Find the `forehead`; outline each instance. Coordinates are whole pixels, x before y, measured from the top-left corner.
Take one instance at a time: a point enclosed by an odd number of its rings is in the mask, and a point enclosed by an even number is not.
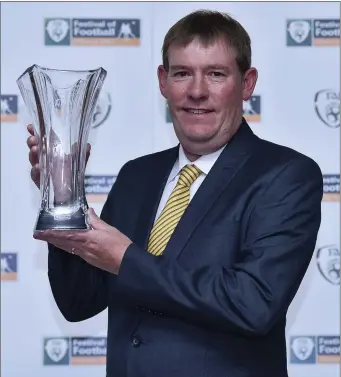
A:
[[[236,55],[233,49],[229,47],[223,40],[215,41],[209,44],[205,45],[198,40],[194,40],[185,46],[180,46],[175,44],[170,46],[168,52],[168,56],[169,66],[180,65],[195,66],[212,65],[216,64],[230,66],[234,65],[236,60]]]

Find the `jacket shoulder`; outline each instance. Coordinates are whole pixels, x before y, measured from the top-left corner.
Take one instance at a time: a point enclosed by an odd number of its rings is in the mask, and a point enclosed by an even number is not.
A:
[[[174,162],[177,155],[178,148],[177,146],[168,149],[144,155],[133,159],[128,161],[123,167],[128,169],[125,170],[136,170],[151,169],[155,166],[156,167],[162,162],[166,160],[174,158]]]
[[[272,142],[258,137],[257,145],[253,151],[253,155],[256,161],[262,161],[263,168],[274,173],[286,170],[290,171],[295,175],[309,176],[310,177],[314,176],[315,179],[322,180],[323,175],[320,167],[316,161],[311,157],[290,147]]]

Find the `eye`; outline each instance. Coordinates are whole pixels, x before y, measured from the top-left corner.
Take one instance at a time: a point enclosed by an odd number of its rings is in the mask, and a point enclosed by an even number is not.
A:
[[[178,71],[174,73],[174,76],[177,77],[184,77],[189,73],[185,71]]]
[[[214,77],[223,77],[226,75],[222,72],[216,71],[212,71],[214,72],[210,72],[210,76],[211,75]]]

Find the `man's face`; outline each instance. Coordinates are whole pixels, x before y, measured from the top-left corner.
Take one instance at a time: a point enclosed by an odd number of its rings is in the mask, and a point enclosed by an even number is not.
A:
[[[257,71],[251,68],[243,77],[238,69],[235,52],[226,46],[225,42],[219,41],[205,48],[199,41],[195,40],[185,47],[173,45],[168,50],[169,69],[167,73],[161,65],[158,70],[159,85],[162,95],[167,99],[174,126],[175,132],[180,142],[189,153],[199,155],[211,153],[224,145],[235,132],[241,123],[243,100],[248,100],[254,89],[257,78]]]

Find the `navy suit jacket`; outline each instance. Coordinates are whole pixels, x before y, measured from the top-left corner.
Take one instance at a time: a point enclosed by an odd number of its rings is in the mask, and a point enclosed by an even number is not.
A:
[[[103,208],[101,216],[104,221],[117,228],[134,242],[127,250],[117,276],[93,267],[78,257],[59,250],[49,244],[49,278],[53,294],[60,311],[68,321],[83,321],[108,308],[107,377],[287,377],[287,367],[285,332],[287,310],[299,287],[313,254],[321,219],[321,203],[323,192],[323,179],[318,165],[311,159],[289,148],[274,144],[256,137],[244,119],[239,130],[221,154],[190,203],[162,256],[153,256],[146,251],[148,238],[165,184],[178,154],[178,147],[131,160],[123,166]]]

